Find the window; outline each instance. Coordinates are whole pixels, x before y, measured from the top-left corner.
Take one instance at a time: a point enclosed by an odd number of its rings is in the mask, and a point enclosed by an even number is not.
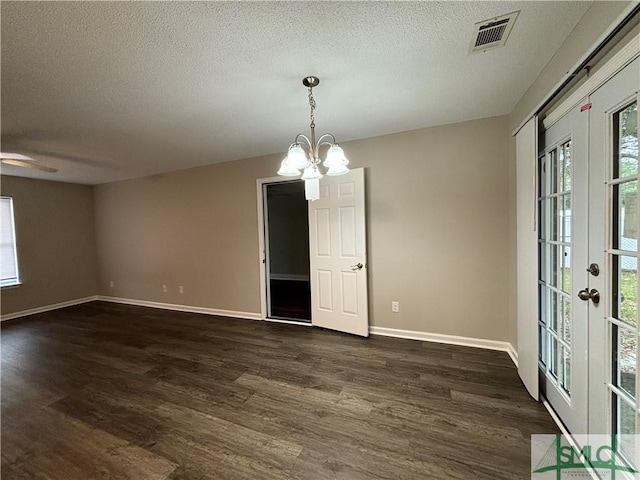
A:
[[[19,284],[18,266],[17,262],[16,243],[12,198],[8,197],[0,197],[0,275],[1,273],[0,284],[1,287],[10,286]]]

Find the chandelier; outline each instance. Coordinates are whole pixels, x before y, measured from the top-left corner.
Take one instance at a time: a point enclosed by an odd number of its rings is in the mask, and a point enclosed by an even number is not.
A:
[[[319,79],[314,76],[308,76],[303,79],[303,85],[307,87],[310,110],[310,127],[311,133],[310,138],[301,133],[296,136],[294,142],[289,147],[288,152],[278,171],[279,175],[292,177],[300,175],[302,169],[302,178],[305,182],[305,198],[312,201],[319,199],[319,179],[323,176],[319,168],[321,162],[320,157],[320,147],[328,146],[323,166],[327,169],[326,174],[332,176],[342,175],[349,172],[348,161],[343,150],[336,142],[335,136],[329,133],[321,135],[316,141],[314,112],[316,105],[313,95],[313,88],[319,84]]]

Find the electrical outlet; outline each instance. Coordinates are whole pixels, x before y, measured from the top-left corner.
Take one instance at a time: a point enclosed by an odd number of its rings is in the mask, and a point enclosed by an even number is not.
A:
[[[110,282],[110,287],[113,288],[114,286],[114,282],[112,279]]]
[[[179,293],[182,294],[184,293],[184,289],[183,286],[179,286],[178,289],[179,289]]]
[[[162,286],[162,290],[163,292],[167,292],[168,290],[168,288],[166,284]]]
[[[399,313],[400,310],[399,303],[398,301],[392,301],[391,305],[391,309],[393,313]]]

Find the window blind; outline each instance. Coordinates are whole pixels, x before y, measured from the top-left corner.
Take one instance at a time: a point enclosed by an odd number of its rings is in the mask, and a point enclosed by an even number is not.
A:
[[[0,286],[14,285],[19,284],[14,222],[13,207],[13,202],[11,197],[0,197]]]

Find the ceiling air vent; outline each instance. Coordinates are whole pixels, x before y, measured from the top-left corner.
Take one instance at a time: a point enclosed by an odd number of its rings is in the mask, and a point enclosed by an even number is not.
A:
[[[470,53],[475,53],[487,51],[487,50],[504,46],[508,38],[519,12],[517,11],[501,16],[492,18],[475,24],[471,42]]]

